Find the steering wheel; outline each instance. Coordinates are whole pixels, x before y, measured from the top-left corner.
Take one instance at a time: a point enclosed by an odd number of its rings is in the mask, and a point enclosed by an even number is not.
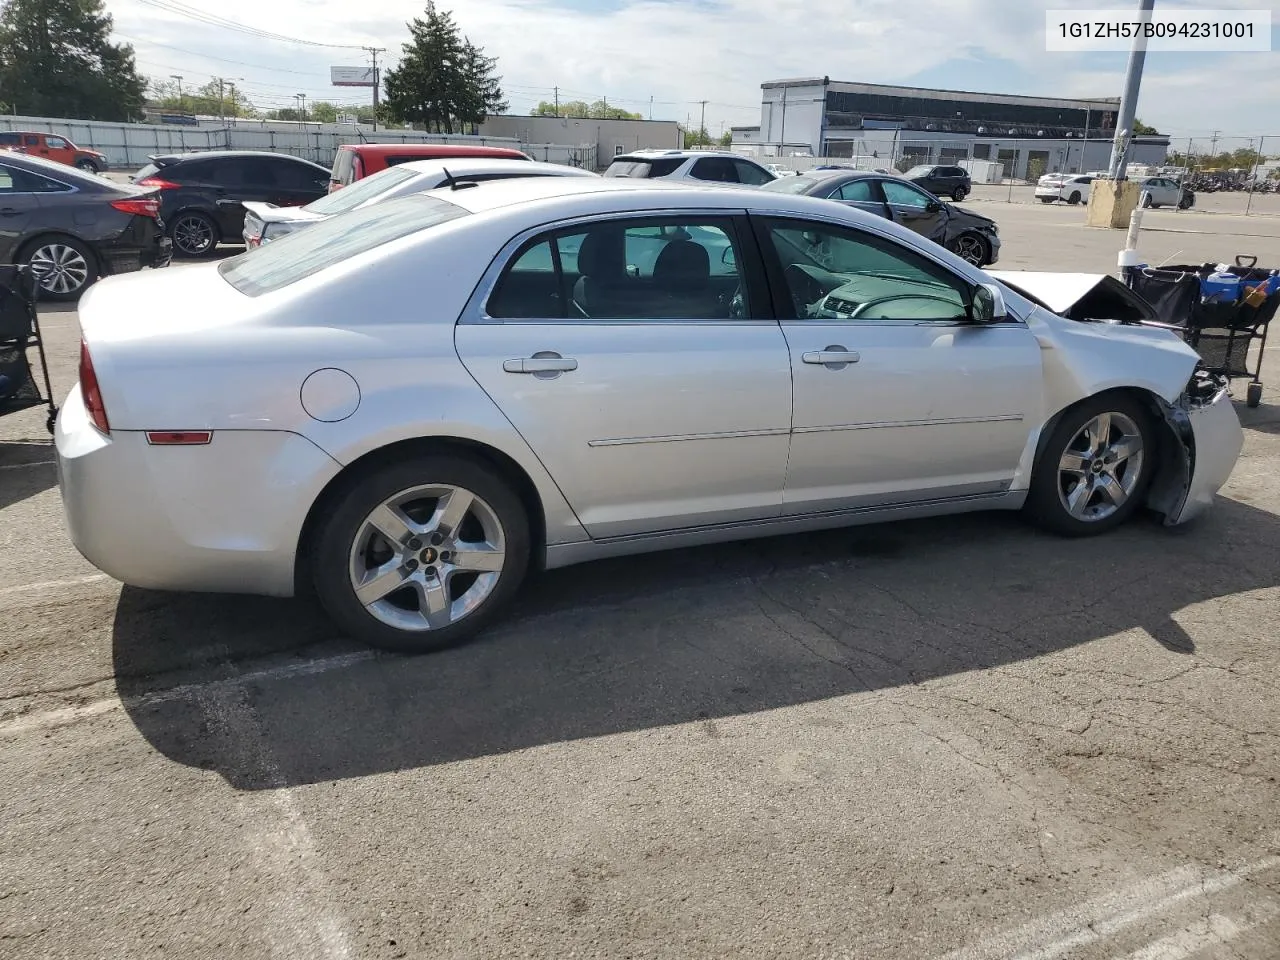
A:
[[[907,299],[927,300],[944,303],[954,311],[956,305],[951,301],[941,297],[918,293],[909,293],[886,296],[874,299],[861,304],[850,314],[850,320],[860,317],[869,309],[884,303]]]
[[[784,275],[798,317],[803,318],[809,316],[809,311],[812,305],[822,299],[826,294],[826,290],[807,272],[797,264],[787,264],[784,270]]]

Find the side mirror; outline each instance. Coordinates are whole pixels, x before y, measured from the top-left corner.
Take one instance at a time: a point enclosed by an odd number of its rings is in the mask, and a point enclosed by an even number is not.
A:
[[[724,248],[721,258],[723,264],[732,267],[736,267],[736,255],[732,246]]]
[[[943,207],[942,203],[937,200],[931,200],[926,206],[926,211],[932,213],[939,212]]]
[[[975,289],[972,305],[972,320],[981,323],[1000,322],[1008,319],[1008,313],[1001,289],[995,283],[982,283]]]

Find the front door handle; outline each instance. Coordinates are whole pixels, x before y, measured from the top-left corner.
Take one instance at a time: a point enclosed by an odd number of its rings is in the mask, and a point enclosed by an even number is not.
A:
[[[576,370],[579,366],[576,359],[561,357],[557,355],[550,356],[536,356],[528,358],[510,359],[503,362],[503,370],[508,373],[525,374],[557,374]]]
[[[0,216],[7,217],[15,217],[21,215],[21,211],[11,207],[7,207],[3,208],[0,208]]]
[[[850,363],[857,363],[860,359],[860,354],[855,351],[851,351],[839,345],[831,345],[820,351],[806,352],[802,354],[802,361],[807,364],[822,365],[833,367],[841,367]]]

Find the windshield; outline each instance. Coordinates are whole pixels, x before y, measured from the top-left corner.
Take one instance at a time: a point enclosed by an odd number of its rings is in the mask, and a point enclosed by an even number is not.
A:
[[[304,206],[305,211],[318,214],[332,215],[348,211],[405,181],[422,175],[416,171],[400,167],[392,167],[372,175],[341,190],[327,195]]]
[[[218,268],[220,275],[241,293],[252,297],[275,291],[382,245],[439,224],[467,215],[468,211],[447,201],[423,195],[413,195],[327,219],[306,230],[290,233],[267,245],[226,260]]]
[[[929,165],[919,165],[908,169],[903,176],[909,178],[919,176],[924,176],[932,172],[934,168]]]
[[[819,178],[805,176],[782,177],[763,185],[760,189],[776,192],[790,194],[801,194],[818,182]]]
[[[664,158],[649,160],[623,157],[612,161],[604,173],[604,177],[615,178],[621,177],[632,178],[658,178],[670,175],[684,163],[684,157]]]

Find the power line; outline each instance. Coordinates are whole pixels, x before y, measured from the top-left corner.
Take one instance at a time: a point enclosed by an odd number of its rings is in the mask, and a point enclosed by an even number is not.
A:
[[[199,22],[259,38],[310,46],[338,49],[363,49],[358,45],[326,43],[297,38],[254,27],[188,6],[178,0],[138,0],[143,4]]]
[[[202,58],[251,68],[266,71],[313,77],[325,77],[323,73],[291,70],[284,68],[273,67],[226,58],[182,48],[152,40],[142,40],[116,31],[115,35],[134,44],[141,44],[160,47]]]

